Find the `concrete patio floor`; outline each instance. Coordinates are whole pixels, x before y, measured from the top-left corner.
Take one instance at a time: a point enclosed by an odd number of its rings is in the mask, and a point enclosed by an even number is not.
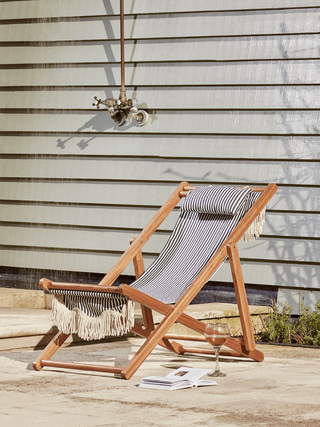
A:
[[[265,345],[257,345],[265,354],[265,361],[260,363],[242,359],[221,358],[221,369],[227,373],[227,377],[218,379],[218,386],[169,391],[144,389],[137,387],[142,377],[150,375],[165,376],[172,370],[182,366],[205,368],[214,368],[214,358],[210,356],[192,355],[176,356],[158,346],[130,380],[121,380],[110,374],[95,373],[45,368],[37,373],[30,366],[40,351],[31,349],[4,351],[0,352],[0,427],[74,426],[176,426],[214,426],[229,427],[242,426],[251,427],[266,426],[315,427],[320,426],[320,349]],[[53,357],[58,360],[113,364],[123,366],[132,356],[143,341],[139,338],[129,338],[125,340],[97,344],[70,346],[62,349]]]

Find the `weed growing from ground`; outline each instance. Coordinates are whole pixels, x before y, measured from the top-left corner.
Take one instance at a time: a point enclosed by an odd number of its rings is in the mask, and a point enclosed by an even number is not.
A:
[[[269,317],[264,319],[261,316],[262,324],[262,329],[259,335],[255,336],[257,341],[280,343],[320,346],[320,299],[316,305],[315,310],[312,312],[310,307],[304,305],[304,301],[299,306],[299,311],[300,313],[297,320],[292,320],[292,309],[288,303],[284,303],[281,310],[279,308],[275,303],[273,310]]]

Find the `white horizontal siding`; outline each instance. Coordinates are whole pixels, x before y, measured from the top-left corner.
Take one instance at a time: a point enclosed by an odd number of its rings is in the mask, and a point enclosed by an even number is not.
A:
[[[194,12],[195,10],[206,11],[231,11],[244,10],[253,11],[256,9],[266,10],[271,9],[315,7],[320,7],[319,0],[248,0],[244,3],[236,0],[198,0],[196,6],[193,0],[163,0],[160,2],[157,0],[126,0],[124,4],[126,14],[159,13]],[[36,0],[20,1],[1,3],[1,13],[2,19],[10,19],[45,18],[84,16],[110,15],[119,14],[119,0],[109,0],[107,4],[102,0],[90,0],[90,4],[87,0],[56,0],[53,2],[50,0],[43,0],[40,2]]]
[[[6,226],[0,226],[2,246],[15,247],[24,247],[27,251],[30,247],[37,248],[45,248],[53,250],[97,251],[107,253],[121,253],[125,251],[129,245],[130,239],[135,236],[131,230],[87,229],[72,227],[67,228],[59,227],[40,226],[36,227],[32,225],[27,226],[23,225],[18,227]],[[239,249],[243,258],[254,260],[276,261],[281,257],[282,262],[290,262],[294,261],[298,262],[313,263],[318,261],[318,256],[320,249],[320,245],[319,241],[297,239],[282,239],[278,236],[275,240],[261,237],[259,241],[250,243],[244,242],[239,242]],[[159,253],[168,239],[169,233],[157,233],[152,238],[143,248],[143,252],[150,255],[151,254]]]
[[[256,182],[277,182],[281,184],[289,184],[294,177],[296,184],[308,185],[318,185],[320,178],[320,170],[318,162],[308,162],[307,167],[302,168],[300,162],[280,162],[267,161],[263,162],[247,161],[219,161],[201,160],[193,161],[189,160],[149,159],[136,160],[131,158],[120,158],[72,159],[72,168],[70,168],[70,158],[50,159],[41,159],[35,158],[31,160],[21,159],[6,159],[0,173],[1,178],[26,178],[79,179],[96,180],[100,179],[109,180],[124,180],[153,181],[156,177],[164,182],[189,180],[190,182],[195,181],[223,183],[229,180],[234,183],[240,183],[247,182],[248,184]]]
[[[302,314],[301,306],[304,305],[304,307],[309,307],[314,310],[317,303],[320,299],[320,291],[310,290],[307,291],[301,290],[297,292],[291,289],[284,289],[280,288],[278,296],[278,304],[281,309],[282,305],[288,303],[292,307],[294,312],[298,314]]]
[[[129,206],[147,206],[160,207],[177,186],[178,182],[166,182],[160,179],[152,182],[128,181],[122,180],[117,182],[104,180],[92,181],[83,179],[77,181],[61,179],[57,176],[55,179],[39,180],[7,179],[0,183],[0,190],[3,200],[20,203],[35,203],[38,208],[38,203],[83,204],[92,204],[100,206],[120,205]],[[271,210],[291,212],[307,212],[320,212],[320,188],[306,187],[280,187],[268,205]],[[205,184],[205,182],[193,180],[189,183]],[[248,183],[246,179],[241,185]]]
[[[137,64],[127,63],[126,68],[126,85],[131,86],[170,86],[237,85],[307,85],[320,83],[320,76],[319,71],[320,59],[308,60],[307,66],[304,60],[267,61],[217,62],[212,61],[183,63],[179,62],[150,64],[142,63]],[[119,86],[121,82],[119,64],[109,64],[105,64],[70,66],[59,66],[39,68],[17,68],[13,66],[8,69],[0,69],[0,88],[11,87],[35,87],[44,86],[42,90],[55,86],[72,87],[83,86]],[[118,92],[113,91],[113,96],[118,97]],[[143,102],[137,90],[137,97]]]
[[[173,14],[169,16],[159,15],[130,15],[125,18],[124,35],[126,39],[184,38],[197,37],[219,37],[264,35],[305,34],[318,33],[320,8],[301,10],[291,10],[253,11],[249,13],[245,11],[229,13],[201,12],[182,14]],[[75,21],[23,23],[14,26],[10,23],[1,25],[0,30],[1,40],[13,43],[26,42],[57,42],[92,41],[97,40],[106,41],[120,38],[120,27],[119,16],[101,16],[87,20],[79,18]]]
[[[151,135],[147,134],[131,135],[129,139],[125,134],[114,133],[111,139],[106,139],[104,135],[95,135],[93,139],[91,135],[82,136],[76,135],[61,137],[45,135],[17,136],[3,136],[0,140],[0,152],[7,155],[20,156],[36,153],[43,156],[47,155],[90,156],[98,156],[102,154],[106,156],[154,157],[182,159],[191,158],[201,158],[214,160],[223,159],[234,160],[236,151],[236,159],[299,160],[310,160],[317,161],[320,157],[320,136],[315,135],[309,136],[283,136],[239,135],[233,136],[209,135]],[[164,193],[162,197],[166,197],[167,193]]]
[[[257,61],[289,59],[317,59],[319,55],[320,34],[297,35],[271,37],[221,38],[188,39],[145,41],[128,41],[125,46],[125,57],[129,63],[135,62],[198,61],[246,61],[253,60]],[[1,63],[10,64],[51,64],[55,62],[59,63],[74,64],[86,62],[90,63],[115,62],[120,62],[120,50],[119,41],[101,43],[90,46],[80,45],[63,46],[59,45],[42,47],[25,46],[21,47],[0,47]],[[84,60],[83,53],[84,47],[89,51]]]
[[[319,265],[300,264],[300,265],[278,263],[270,263],[266,262],[262,264],[250,262],[241,262],[244,277],[247,284],[254,284],[259,283],[263,285],[277,284],[281,283],[280,292],[287,291],[291,289],[296,296],[301,289],[315,290],[319,289],[319,276],[320,272]],[[232,278],[229,265],[226,262],[214,277],[216,281],[231,282]],[[293,314],[298,314],[299,312],[295,310]]]
[[[59,226],[83,228],[84,235],[86,230],[92,228],[103,231],[103,229],[123,230],[129,229],[133,233],[140,232],[156,213],[158,208],[149,209],[151,208],[134,207],[94,206],[90,205],[84,206],[71,206],[34,205],[22,204],[17,206],[13,203],[8,203],[2,206],[0,214],[0,222],[4,226],[11,226],[15,223],[19,223],[25,227],[34,227],[49,226],[53,229],[59,229]],[[267,219],[263,229],[263,236],[279,236],[292,239],[294,237],[302,238],[306,239],[311,238],[320,238],[320,222],[318,214],[309,214],[279,212],[267,211]],[[159,230],[168,233],[172,230],[179,214],[177,209],[160,225]],[[290,247],[299,243],[288,240],[287,246]],[[6,244],[16,244],[8,241]],[[9,232],[8,238],[12,238]]]
[[[119,254],[111,254],[92,252],[84,252],[86,253],[57,250],[38,250],[31,247],[28,251],[24,248],[14,248],[12,249],[0,247],[1,260],[8,266],[14,266],[23,268],[46,269],[51,270],[53,265],[59,270],[87,272],[91,271],[96,272],[104,272],[109,270],[119,258]],[[304,288],[310,290],[315,290],[319,289],[319,280],[320,270],[319,266],[305,264],[301,265],[277,263],[265,263],[242,262],[243,275],[247,284],[254,284],[279,286],[279,282],[284,289],[291,288],[297,294],[297,289]],[[229,265],[226,262],[214,277],[214,280],[225,282],[232,282],[232,278]],[[134,270],[131,262],[122,274],[134,275]],[[154,259],[154,257],[144,256],[145,266],[148,267]]]
[[[263,111],[259,112],[251,111],[187,111],[182,115],[177,111],[155,111],[150,114],[149,126],[141,128],[136,126],[136,121],[124,127],[124,130],[134,133],[149,133],[161,134],[165,133],[186,134],[233,134],[264,135],[268,134],[279,135],[293,134],[300,135],[312,135],[320,132],[319,120],[320,112],[312,110],[302,111]],[[31,114],[24,113],[16,114],[0,114],[0,125],[4,132],[54,132],[113,133],[119,128],[105,111],[94,112],[74,111],[49,112],[41,111],[34,113],[34,120],[30,120]]]
[[[125,0],[126,85],[129,97],[138,97],[140,108],[148,109],[151,118],[143,129],[135,124],[118,128],[106,112],[92,108],[93,97],[118,97],[120,83],[119,0],[77,0],[0,2],[0,132],[0,191],[2,202],[0,217],[0,266],[41,269],[96,272],[106,273],[129,243],[182,180],[195,184],[266,185],[269,181],[278,184],[278,192],[268,205],[267,218],[262,238],[252,244],[239,244],[246,284],[279,286],[288,296],[302,289],[315,291],[320,288],[319,242],[320,238],[319,105],[320,83],[319,28],[320,2],[309,0],[190,1]],[[178,214],[177,209],[162,225],[159,232],[145,247],[146,265],[150,264],[163,245]],[[232,281],[227,263],[218,273],[214,280]],[[124,274],[133,274],[133,268],[129,265]]]
[[[127,88],[127,93],[130,97],[136,95],[141,102],[141,108],[145,105],[154,109],[214,109],[223,110],[248,109],[252,110],[275,109],[320,109],[320,87],[315,85],[307,86],[283,86],[266,86],[192,87],[183,87],[179,88],[167,87],[161,87],[156,91],[152,88],[141,88],[137,94],[132,87]],[[22,98],[19,91],[7,91],[1,93],[0,102],[0,109],[9,109],[18,107],[22,109],[61,109],[62,105],[66,109],[90,109],[95,95],[100,99],[111,97],[112,91],[117,91],[116,87],[111,89],[89,88],[80,90],[62,89],[55,88],[49,93],[42,90],[26,90]],[[192,96],[192,104],[188,103]]]

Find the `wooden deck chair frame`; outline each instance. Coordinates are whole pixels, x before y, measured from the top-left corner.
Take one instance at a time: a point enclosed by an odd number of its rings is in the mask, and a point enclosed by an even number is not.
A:
[[[177,302],[173,305],[167,305],[125,284],[118,286],[111,286],[132,260],[137,278],[144,272],[144,267],[141,249],[148,240],[181,199],[186,196],[188,191],[194,189],[186,182],[182,182],[136,239],[132,239],[131,244],[118,261],[98,285],[74,284],[53,282],[47,279],[41,279],[40,287],[48,291],[54,288],[59,289],[95,291],[121,294],[141,304],[144,326],[135,323],[131,331],[140,336],[147,339],[125,367],[105,366],[89,364],[60,362],[50,360],[70,335],[59,331],[33,364],[34,370],[41,370],[44,366],[51,367],[114,373],[125,379],[130,379],[155,347],[159,345],[179,355],[189,352],[203,354],[214,354],[214,349],[186,347],[175,340],[184,340],[200,342],[205,342],[205,338],[201,336],[190,337],[168,334],[169,330],[174,323],[178,322],[203,335],[205,323],[195,319],[183,312],[228,255],[232,274],[243,334],[243,338],[230,338],[224,345],[231,350],[221,351],[222,355],[251,358],[256,361],[263,361],[265,355],[256,348],[238,250],[237,243],[248,228],[278,189],[275,184],[270,184],[264,188],[251,188],[262,193],[229,236]],[[164,315],[163,320],[155,327],[153,319],[152,309]]]

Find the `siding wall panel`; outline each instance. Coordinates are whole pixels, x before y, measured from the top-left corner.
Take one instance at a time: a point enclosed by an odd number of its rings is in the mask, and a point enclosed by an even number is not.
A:
[[[320,137],[315,135],[309,136],[272,136],[250,135],[240,136],[213,135],[209,138],[205,135],[161,135],[151,135],[145,134],[131,135],[129,140],[125,134],[113,134],[111,138],[107,138],[103,135],[87,135],[50,136],[46,134],[27,136],[3,136],[0,141],[0,150],[3,155],[21,156],[36,153],[43,156],[50,155],[98,156],[102,154],[106,156],[154,157],[182,159],[199,158],[214,160],[221,159],[234,159],[234,149],[238,159],[283,160],[317,161],[320,157]],[[183,149],[180,147],[183,140]]]
[[[185,13],[172,14],[168,16],[162,14],[152,15],[126,15],[125,20],[124,35],[126,39],[138,39],[207,37],[238,36],[300,34],[318,33],[320,8],[311,9],[259,11],[219,12]],[[66,20],[58,22],[49,22],[23,23],[13,26],[8,23],[0,26],[0,34],[1,40],[16,44],[23,42],[43,43],[48,42],[69,42],[73,44],[77,41],[102,41],[119,39],[120,25],[118,16],[97,16],[90,19],[80,17],[76,20]]]
[[[126,80],[128,96],[137,97],[141,108],[148,109],[151,118],[143,129],[134,124],[118,128],[106,112],[92,109],[93,97],[118,97],[120,83],[119,2],[98,0],[31,1],[0,2],[0,121],[1,127],[0,154],[0,192],[1,196],[0,231],[0,266],[22,268],[93,272],[106,273],[128,244],[183,179],[195,184],[263,185],[274,181],[280,188],[268,206],[267,219],[262,238],[251,245],[240,243],[245,282],[258,286],[266,285],[281,288],[279,302],[287,295],[293,300],[300,289],[316,293],[320,286],[319,246],[320,242],[319,103],[320,83],[319,29],[320,1],[306,0],[190,1],[125,0]],[[146,265],[150,264],[163,245],[179,213],[176,209],[145,248]],[[225,264],[213,280],[231,282],[230,272]],[[131,264],[124,273],[134,275]]]
[[[214,2],[210,0],[198,0],[196,9],[193,0],[164,0],[160,2],[147,0],[140,0],[137,2],[134,0],[126,0],[125,5],[125,13],[128,14],[164,13],[169,14],[178,12],[213,11],[217,12],[222,11],[230,11],[245,10],[249,11],[260,10],[294,9],[310,8],[319,7],[319,0],[248,0],[244,4],[234,0],[218,0]],[[1,4],[1,12],[2,19],[24,19],[45,18],[68,17],[91,16],[101,16],[119,14],[119,2],[116,0],[110,0],[106,2],[102,0],[91,0],[89,4],[86,0],[57,0],[53,2],[50,0],[42,0],[41,2],[34,0],[22,0],[13,2],[5,2]]]
[[[0,230],[2,237],[2,245],[7,246],[25,247],[27,251],[30,247],[35,248],[46,248],[74,251],[98,251],[107,253],[112,252],[121,253],[125,251],[131,238],[134,236],[131,230],[127,230],[119,229],[115,231],[113,230],[100,228],[90,229],[84,229],[80,227],[50,227],[45,225],[36,227],[32,225],[28,226],[22,225],[18,228],[9,225],[5,227],[0,226]],[[259,241],[254,242],[249,245],[245,242],[240,242],[239,245],[243,258],[255,260],[277,261],[280,255],[282,262],[299,262],[312,263],[317,262],[320,248],[320,241],[312,241],[288,239],[268,239],[261,237]],[[170,233],[157,233],[148,241],[144,248],[144,253],[150,255],[158,253],[165,244]],[[68,241],[63,237],[68,233]]]
[[[317,59],[320,42],[320,37],[317,33],[310,35],[296,35],[272,37],[218,38],[187,39],[144,41],[127,41],[125,48],[125,56],[129,62],[139,63],[145,62],[148,57],[148,62],[179,61],[246,61],[251,60],[258,61],[287,59]],[[10,64],[15,64],[18,57],[20,64],[52,64],[52,59],[61,64],[74,64],[83,63],[83,51],[85,45],[65,46],[57,44],[56,46],[36,47],[25,46],[19,47],[13,46],[0,48],[1,63]],[[120,62],[120,52],[119,41],[113,42],[101,42],[97,45],[87,46],[88,52],[86,56],[86,62],[92,63],[111,62]]]
[[[320,76],[319,71],[320,59],[308,60],[308,67],[304,60],[264,61],[231,61],[227,62],[211,61],[197,62],[145,63],[133,64],[129,62],[126,66],[126,85],[131,86],[174,86],[233,85],[311,85],[320,84]],[[65,64],[65,66],[54,65],[42,66],[38,68],[31,64],[30,68],[16,67],[10,65],[6,68],[0,69],[0,88],[14,87],[19,88],[32,87],[37,88],[41,86],[43,90],[57,86],[65,87],[90,86],[112,86],[121,84],[120,71],[120,65],[111,63],[107,65],[95,64],[79,65]]]
[[[118,207],[105,205],[101,206],[87,205],[88,206],[67,204],[67,206],[58,206],[53,209],[52,205],[44,205],[39,203],[35,205],[25,203],[17,206],[13,203],[8,202],[2,206],[0,214],[0,222],[4,226],[11,226],[17,222],[24,226],[37,226],[44,223],[48,226],[55,228],[59,228],[59,226],[68,226],[83,227],[84,231],[89,228],[122,230],[128,228],[135,234],[143,228],[157,212],[157,208],[151,209],[144,208],[137,206],[122,206]],[[268,209],[267,220],[263,232],[263,236],[280,236],[292,239],[293,237],[308,239],[320,238],[320,222],[318,214],[307,214],[280,212],[274,212]],[[160,225],[159,230],[168,233],[174,226],[179,214],[177,209]],[[291,240],[288,244],[288,246],[293,245]]]
[[[265,135],[269,133],[273,135],[285,135],[289,134],[302,135],[312,135],[320,133],[319,119],[320,115],[318,111],[309,110],[299,111],[236,111],[187,111],[182,115],[177,111],[150,111],[150,119],[151,129],[137,127],[134,122],[127,126],[125,130],[132,133],[177,134],[199,134],[199,123],[201,126],[201,133],[209,135],[216,134]],[[111,118],[103,111],[96,112],[74,111],[57,112],[48,110],[37,112],[13,114],[8,113],[0,114],[0,125],[4,132],[36,132],[101,133],[112,134],[117,130],[117,126]],[[34,120],[29,120],[32,113],[34,114]]]
[[[102,179],[109,180],[113,179],[122,180],[152,181],[156,175],[163,181],[171,182],[175,180],[183,181],[188,179],[208,183],[212,182],[223,183],[228,179],[235,183],[239,184],[246,182],[254,184],[256,176],[259,175],[261,182],[266,183],[275,181],[281,184],[289,184],[291,179],[295,177],[296,183],[306,185],[317,185],[320,178],[319,162],[308,162],[308,168],[301,168],[300,162],[283,162],[283,163],[267,161],[263,162],[245,161],[240,162],[232,161],[218,161],[200,160],[196,161],[184,160],[177,161],[166,159],[143,159],[139,161],[129,158],[96,159],[92,160],[82,159],[72,159],[72,169],[68,168],[69,158],[55,159],[54,163],[51,159],[35,159],[31,161],[23,159],[7,159],[0,173],[1,178],[23,178],[82,179],[95,180]]]
[[[40,204],[45,203],[78,204],[92,204],[96,206],[115,205],[153,206],[159,208],[177,186],[178,181],[168,182],[160,180],[147,183],[133,180],[123,180],[119,182],[104,180],[93,181],[85,180],[65,180],[57,178],[53,180],[31,179],[20,179],[6,179],[0,182],[0,187],[2,198],[5,202],[30,203]],[[320,212],[320,188],[282,186],[280,185],[276,194],[268,204],[268,209],[287,212],[297,212],[316,213]],[[194,184],[202,185],[202,181],[192,180]],[[242,185],[247,184],[247,180],[241,183],[231,183]],[[220,182],[210,181],[217,184]]]
[[[144,88],[139,90],[139,97],[149,108],[160,109],[180,109],[184,110],[189,107],[188,100],[192,97],[192,109],[238,110],[247,109],[253,110],[288,109],[320,109],[320,88],[314,85],[306,86],[282,86],[249,86],[185,87],[181,88],[161,87],[155,92],[154,88]],[[7,91],[1,93],[0,104],[0,109],[7,108],[15,108],[18,104],[21,109],[60,109],[62,104],[65,109],[90,109],[95,95],[102,100],[111,95],[112,89],[107,90],[90,88],[78,90],[52,88],[50,94],[41,90],[26,90],[22,99],[19,91]],[[130,94],[134,93],[134,88],[127,88]],[[170,105],[167,104],[170,98]],[[118,90],[113,87],[113,91]]]

